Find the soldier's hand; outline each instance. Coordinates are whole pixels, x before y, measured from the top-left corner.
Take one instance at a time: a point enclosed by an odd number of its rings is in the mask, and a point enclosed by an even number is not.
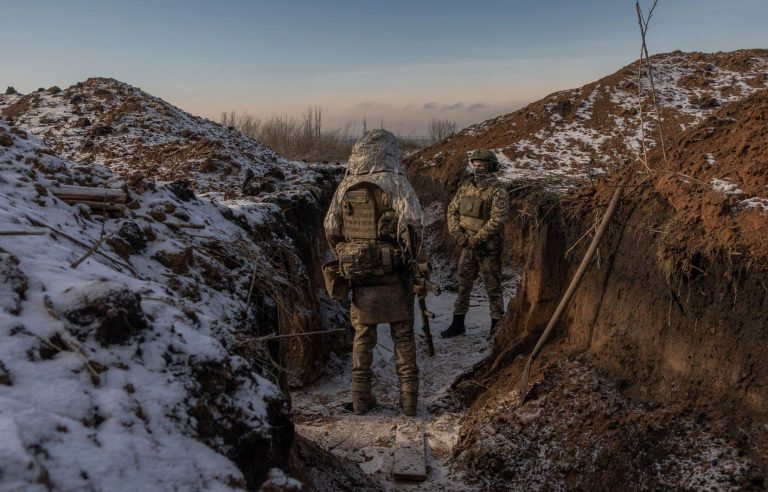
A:
[[[469,238],[467,242],[467,246],[471,249],[476,249],[480,244],[480,243],[474,235]]]
[[[459,247],[466,247],[468,244],[468,240],[467,235],[463,234],[462,234],[456,241]]]
[[[412,290],[413,294],[421,298],[426,297],[427,295],[427,289],[425,285],[421,282],[419,281],[415,281]]]

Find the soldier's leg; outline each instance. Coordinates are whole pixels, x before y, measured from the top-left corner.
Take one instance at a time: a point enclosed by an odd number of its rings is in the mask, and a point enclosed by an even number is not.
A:
[[[478,274],[478,263],[475,255],[469,248],[464,248],[459,261],[458,270],[458,291],[454,306],[453,315],[465,315],[469,309],[470,296],[474,282]]]
[[[504,312],[502,283],[501,285],[502,267],[500,250],[479,258],[480,267],[483,277],[490,305],[490,309],[491,319],[497,321],[503,318]]]
[[[394,354],[396,369],[400,381],[401,403],[406,415],[415,415],[418,397],[419,377],[419,371],[416,360],[416,349],[415,338],[413,328],[413,319],[408,321],[393,323],[390,324],[392,337],[394,344]]]
[[[376,325],[359,323],[354,309],[352,309],[350,315],[355,332],[353,344],[351,378],[353,406],[355,413],[364,414],[374,402],[371,391],[373,352],[377,339]]]

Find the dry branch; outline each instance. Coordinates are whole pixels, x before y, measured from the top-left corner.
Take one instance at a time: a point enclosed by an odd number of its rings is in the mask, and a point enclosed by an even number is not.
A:
[[[110,234],[102,234],[97,242],[90,248],[87,251],[82,257],[72,263],[71,266],[72,268],[76,268],[84,261],[94,253],[95,253],[102,243],[112,235]]]
[[[101,188],[65,185],[60,185],[50,189],[50,193],[63,200],[80,200],[104,202],[106,201],[124,203],[127,199],[127,193],[118,189]]]
[[[25,215],[26,219],[33,225],[40,227],[44,227],[63,237],[87,250],[91,247],[87,244],[66,233],[28,215]],[[119,268],[125,268],[136,278],[140,278],[137,272],[129,265],[113,258],[97,249],[95,252],[106,259]]]
[[[41,235],[45,235],[47,231],[24,230],[15,231],[11,230],[12,231],[0,231],[0,236],[20,236]]]

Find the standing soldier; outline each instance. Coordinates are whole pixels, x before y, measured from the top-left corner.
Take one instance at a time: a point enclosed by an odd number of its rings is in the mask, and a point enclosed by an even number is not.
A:
[[[495,330],[497,323],[503,316],[504,309],[501,282],[501,255],[503,240],[503,225],[507,218],[509,205],[507,191],[494,174],[499,169],[499,163],[495,154],[489,150],[481,149],[471,153],[470,160],[473,171],[473,176],[462,184],[448,207],[447,216],[449,232],[458,245],[463,248],[458,266],[459,288],[454,307],[452,324],[440,334],[444,339],[465,333],[464,319],[469,307],[470,294],[479,271],[483,277],[490,304],[491,324],[491,334]]]
[[[406,176],[399,147],[393,134],[380,128],[366,132],[354,146],[348,162],[347,173],[337,189],[324,221],[326,236],[338,262],[337,279],[352,288],[350,318],[354,328],[352,379],[352,400],[354,413],[363,415],[376,403],[371,391],[373,350],[377,340],[377,324],[389,322],[394,345],[394,357],[400,384],[400,403],[406,415],[415,415],[418,396],[418,374],[413,327],[413,294],[426,295],[422,285],[414,285],[410,264],[413,260],[426,265],[421,239],[423,219],[422,210],[415,192]]]

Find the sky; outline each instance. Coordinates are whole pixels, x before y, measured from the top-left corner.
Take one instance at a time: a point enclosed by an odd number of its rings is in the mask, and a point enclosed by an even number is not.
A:
[[[65,87],[92,76],[112,77],[138,87],[197,115],[218,120],[223,111],[246,111],[265,119],[274,114],[298,117],[311,105],[322,106],[325,128],[352,126],[354,132],[364,118],[370,127],[382,125],[400,135],[422,136],[431,118],[454,120],[460,128],[513,110],[556,91],[577,87],[612,73],[639,57],[639,35],[633,0],[382,1],[138,0],[0,0],[0,90],[9,85],[24,93],[55,85]],[[651,54],[670,51],[726,51],[743,48],[768,48],[768,0],[659,0],[647,37]],[[652,0],[641,0],[641,6],[647,10]]]

